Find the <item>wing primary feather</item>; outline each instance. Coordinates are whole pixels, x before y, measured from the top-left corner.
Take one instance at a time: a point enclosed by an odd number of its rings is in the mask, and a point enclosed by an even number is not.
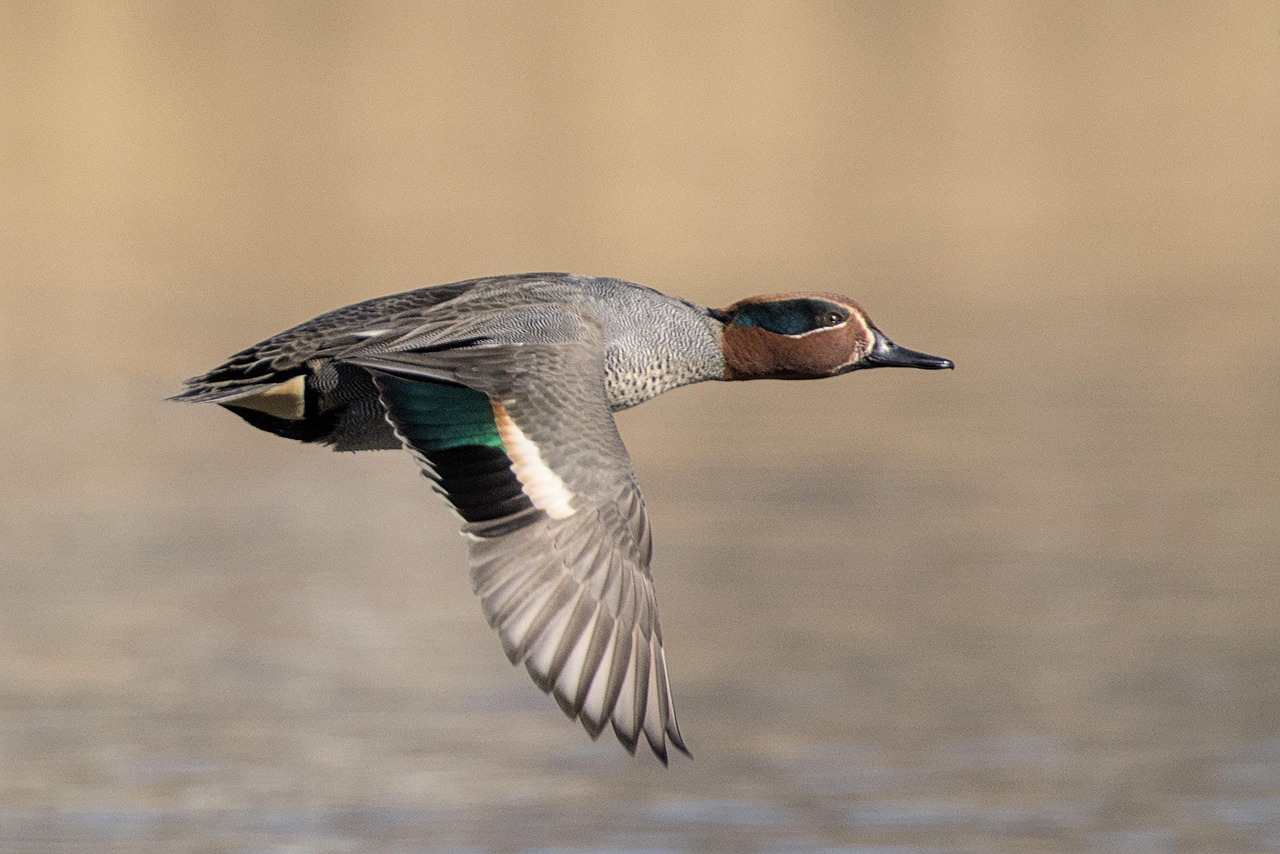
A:
[[[536,685],[544,692],[551,692],[554,687],[557,675],[554,671],[554,661],[559,646],[570,630],[570,621],[573,617],[576,601],[582,595],[574,588],[570,586],[568,598],[545,623],[538,637],[528,642],[529,648],[525,658],[525,665]],[[569,586],[562,583],[560,589],[564,589]],[[548,604],[548,609],[552,608],[553,602]]]
[[[513,548],[512,537],[497,541],[506,545],[501,556],[495,556],[487,552],[483,562],[473,565],[471,575],[473,593],[486,603],[486,610],[490,610],[490,600],[501,596],[504,589],[523,576],[524,563],[514,559],[521,551],[528,552],[528,548],[521,544],[521,548]]]
[[[665,660],[665,654],[659,644],[654,658],[657,682],[660,688],[659,697],[662,718],[666,723],[666,734],[670,743],[686,756],[692,759],[692,755],[687,747],[680,732],[673,701],[670,682]]]
[[[547,582],[554,571],[552,567],[536,565],[536,546],[531,545],[512,554],[485,577],[482,591],[477,591],[493,624],[504,621],[525,604],[530,596],[536,593],[540,585]]]
[[[592,623],[600,607],[584,591],[580,590],[577,599],[571,607],[547,671],[547,678],[556,687],[555,696],[562,709],[572,718],[577,718],[578,712],[574,702],[578,694],[578,683],[582,678],[582,661],[591,638]],[[561,685],[561,676],[566,676],[570,687],[565,691]]]
[[[608,666],[601,667],[614,633],[615,621],[601,604],[594,615],[591,636],[585,649],[579,672],[576,694],[573,699],[573,706],[580,714],[584,713],[591,690],[599,682],[601,686],[600,703],[603,704],[604,689],[609,677]],[[598,721],[608,716],[597,712],[595,716]]]
[[[522,638],[516,645],[517,661],[524,661],[542,636],[573,598],[576,592],[576,586],[571,579],[563,579],[548,591],[542,600],[541,606],[528,622],[521,634]]]
[[[613,706],[607,699],[614,680],[613,668],[615,663],[613,651],[618,635],[622,631],[611,617],[602,610],[592,643],[593,655],[596,645],[600,645],[597,661],[589,670],[594,672],[581,703],[580,720],[593,739],[598,738],[612,715]]]
[[[561,642],[561,650],[568,646],[568,652],[560,659],[561,653],[559,649],[550,669],[554,676],[553,696],[563,712],[572,719],[577,719],[581,711],[581,703],[578,698],[586,694],[580,687],[584,681],[589,682],[592,674],[586,673],[584,667],[600,612],[599,604],[584,595],[574,606],[575,613],[571,616],[569,625]],[[580,620],[583,624],[575,630],[572,625]],[[586,611],[585,618],[579,613],[582,609]]]
[[[529,636],[531,627],[547,603],[547,598],[553,591],[542,592],[537,585],[531,585],[532,593],[526,597],[520,607],[511,611],[500,620],[495,618],[494,623],[509,659],[515,664],[522,663],[529,648],[525,641]],[[546,569],[542,568],[540,572],[546,573]]]
[[[648,685],[646,711],[643,724],[643,730],[650,747],[666,765],[668,760],[665,736],[665,731],[668,711],[665,693],[665,686],[661,683],[658,663],[662,655],[662,651],[657,645],[656,639],[651,638],[648,646],[650,670],[647,681]]]
[[[611,671],[609,693],[606,697],[606,707],[612,709],[611,722],[615,735],[627,748],[629,752],[634,753],[638,733],[636,729],[623,722],[635,720],[635,686],[633,647],[633,633],[630,626],[623,624],[619,626],[617,638],[619,642],[614,651],[614,665]]]
[[[638,735],[649,712],[648,704],[651,664],[650,647],[646,638],[638,636],[633,641],[634,709],[633,732]]]
[[[648,676],[649,660],[647,646],[641,642],[639,638],[633,638],[629,660],[627,666],[626,678],[623,683],[613,717],[613,728],[618,737],[633,745],[637,742],[642,729],[645,716],[648,691]]]
[[[618,706],[625,696],[628,707],[632,704],[631,692],[625,692],[624,688],[629,684],[631,668],[633,637],[632,627],[627,620],[620,618],[616,621],[616,627],[612,645],[612,655],[608,669],[608,676],[602,706],[606,714],[611,718],[618,716]]]
[[[486,600],[486,604],[492,603],[491,623],[501,630],[509,630],[523,618],[531,619],[536,613],[526,613],[532,608],[536,608],[540,596],[544,587],[552,583],[557,573],[555,567],[534,565],[511,577],[506,586],[493,592]]]

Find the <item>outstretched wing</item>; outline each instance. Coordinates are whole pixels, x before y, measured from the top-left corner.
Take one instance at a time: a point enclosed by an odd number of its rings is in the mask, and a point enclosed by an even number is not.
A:
[[[578,319],[575,338],[559,343],[504,344],[422,352],[386,352],[350,360],[371,371],[395,433],[462,517],[469,542],[472,585],[511,662],[525,664],[535,683],[596,738],[607,724],[632,753],[642,732],[658,758],[667,762],[667,742],[686,754],[672,702],[650,569],[651,541],[643,502],[605,397],[603,344],[599,327]]]

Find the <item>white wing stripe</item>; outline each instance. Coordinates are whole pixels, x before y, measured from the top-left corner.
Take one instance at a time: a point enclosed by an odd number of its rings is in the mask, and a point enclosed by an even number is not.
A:
[[[537,445],[524,434],[511,418],[505,407],[497,401],[493,401],[492,406],[499,435],[512,462],[512,468],[531,502],[553,519],[563,520],[577,512],[571,503],[575,496],[567,487],[562,479],[543,461]]]

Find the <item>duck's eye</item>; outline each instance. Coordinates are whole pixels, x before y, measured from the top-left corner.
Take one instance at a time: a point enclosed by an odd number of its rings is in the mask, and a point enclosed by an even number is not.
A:
[[[825,319],[826,325],[832,327],[840,325],[843,321],[843,317],[838,312],[832,311],[826,314]]]

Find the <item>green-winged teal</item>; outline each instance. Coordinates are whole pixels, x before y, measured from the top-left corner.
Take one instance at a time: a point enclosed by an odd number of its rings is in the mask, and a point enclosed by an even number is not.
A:
[[[564,274],[526,274],[473,280],[369,300],[325,314],[237,354],[218,367],[190,381],[176,400],[219,403],[255,426],[281,436],[351,450],[404,447],[464,521],[474,589],[511,662],[525,664],[535,683],[596,738],[608,723],[632,753],[642,732],[657,757],[667,762],[667,742],[687,754],[672,704],[650,568],[651,542],[643,502],[612,414],[684,385],[708,380],[815,379],[871,367],[953,368],[952,361],[900,348],[876,328],[860,306],[842,295],[793,293],[748,298],[723,309],[711,309],[621,280]]]

